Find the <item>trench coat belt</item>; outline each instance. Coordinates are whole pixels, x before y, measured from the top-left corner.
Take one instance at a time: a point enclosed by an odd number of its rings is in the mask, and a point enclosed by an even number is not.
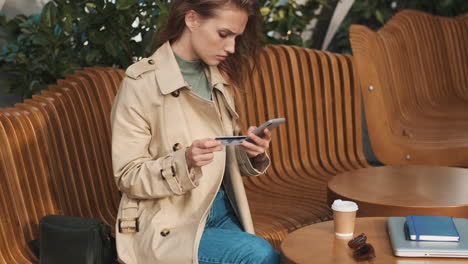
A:
[[[123,233],[134,233],[139,232],[138,206],[138,200],[128,199],[124,207],[122,208],[121,212],[121,216],[118,220],[118,232]]]

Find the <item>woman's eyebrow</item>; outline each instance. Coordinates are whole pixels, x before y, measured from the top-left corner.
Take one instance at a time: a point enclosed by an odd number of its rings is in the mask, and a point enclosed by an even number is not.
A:
[[[226,28],[221,28],[220,31],[228,31],[226,32],[230,35],[242,35],[242,32],[241,34],[237,34],[234,32]]]

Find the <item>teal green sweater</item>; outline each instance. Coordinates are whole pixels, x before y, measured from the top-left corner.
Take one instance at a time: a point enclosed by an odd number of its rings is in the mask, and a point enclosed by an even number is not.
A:
[[[206,76],[204,72],[205,64],[201,60],[189,61],[186,60],[174,53],[175,57],[183,76],[184,80],[188,82],[191,87],[193,92],[199,96],[204,98],[211,101],[211,89],[208,81]]]

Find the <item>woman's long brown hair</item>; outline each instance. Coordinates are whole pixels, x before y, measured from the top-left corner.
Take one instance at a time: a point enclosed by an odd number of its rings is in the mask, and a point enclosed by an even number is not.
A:
[[[216,16],[216,11],[228,5],[244,10],[248,15],[248,21],[244,33],[236,38],[235,53],[228,56],[226,60],[220,63],[218,67],[233,88],[233,96],[237,107],[237,111],[241,114],[243,111],[242,107],[245,93],[244,88],[246,77],[254,71],[257,65],[258,57],[261,47],[260,34],[262,17],[261,17],[259,4],[257,0],[175,0],[172,4],[167,23],[161,31],[160,38],[160,46],[167,41],[172,43],[180,38],[186,26],[185,21],[185,15],[191,10],[193,10],[203,17],[208,18]]]

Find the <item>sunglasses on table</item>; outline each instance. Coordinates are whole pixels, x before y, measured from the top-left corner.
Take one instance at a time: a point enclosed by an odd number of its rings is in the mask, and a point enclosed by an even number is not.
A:
[[[352,239],[348,242],[348,246],[352,249],[354,250],[353,253],[353,257],[358,261],[362,261],[371,259],[376,257],[374,248],[370,243],[366,243],[367,239],[367,236],[363,233],[358,236]]]

